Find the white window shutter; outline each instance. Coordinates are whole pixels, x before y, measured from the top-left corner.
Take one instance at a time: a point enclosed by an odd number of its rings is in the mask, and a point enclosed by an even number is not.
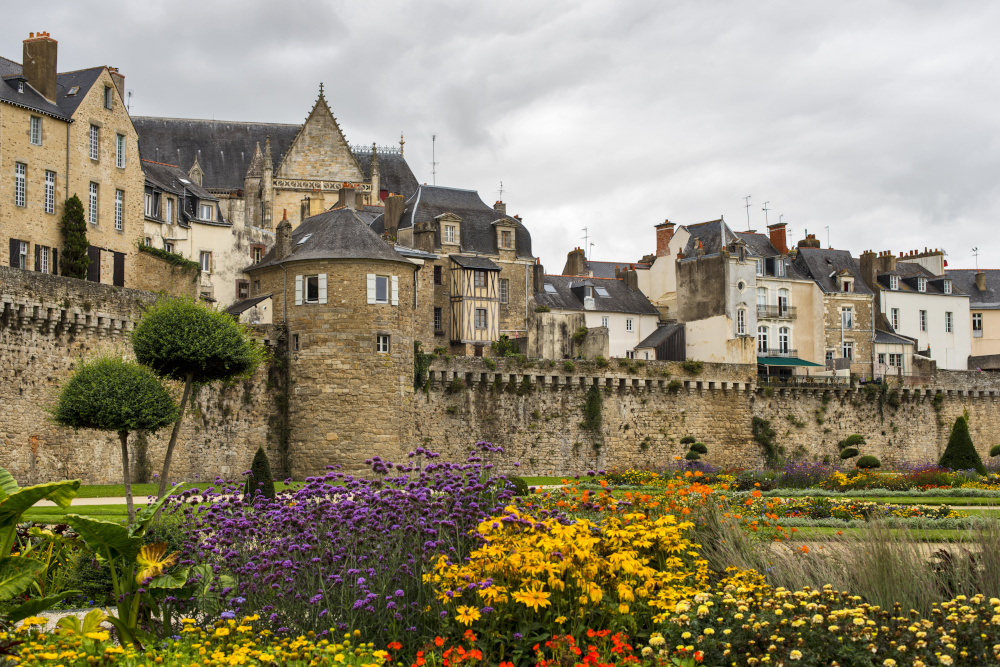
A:
[[[318,304],[327,304],[327,274],[318,274]]]
[[[391,278],[391,305],[398,305],[398,276],[393,275]]]
[[[367,274],[367,303],[372,304],[376,303],[376,278],[375,274]]]
[[[295,281],[295,305],[302,305],[303,299],[303,276],[297,275]]]

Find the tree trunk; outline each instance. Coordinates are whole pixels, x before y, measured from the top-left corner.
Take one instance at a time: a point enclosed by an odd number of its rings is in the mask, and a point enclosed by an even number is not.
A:
[[[179,416],[174,426],[168,446],[165,455],[164,463],[159,484],[158,494],[157,499],[161,498],[165,495],[167,487],[169,469],[171,464],[173,450],[176,444],[188,401],[193,381],[193,373],[189,372],[187,375],[181,401],[181,408]]]
[[[128,522],[130,526],[133,523],[135,516],[129,466],[129,460],[127,440],[128,438],[128,431],[119,431],[118,434],[120,439],[122,450],[122,457],[124,484],[128,514]]]

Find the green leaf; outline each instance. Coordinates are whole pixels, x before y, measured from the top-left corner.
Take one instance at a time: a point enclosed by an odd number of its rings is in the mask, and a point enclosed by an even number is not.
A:
[[[150,580],[144,587],[147,589],[175,589],[182,588],[187,584],[189,568],[183,568],[172,572],[162,574]]]
[[[10,599],[26,590],[35,579],[36,575],[45,569],[44,563],[30,558],[10,556],[0,559],[0,600]]]
[[[143,535],[147,526],[153,519],[158,511],[171,495],[175,495],[184,483],[179,483],[167,491],[165,495],[149,505],[137,515],[135,520],[129,528],[129,534],[135,536],[139,536]]]
[[[133,628],[129,628],[128,625],[116,617],[109,615],[105,620],[109,623],[116,629],[119,641],[123,645],[128,643],[132,644],[141,650],[143,648],[136,635]]]
[[[44,611],[53,605],[64,599],[69,595],[82,593],[82,591],[65,591],[42,598],[34,598],[15,608],[8,615],[8,621],[14,623],[30,616],[34,616]]]
[[[0,502],[0,527],[6,526],[18,523],[22,514],[37,502],[43,499],[50,499],[63,509],[69,508],[72,500],[75,496],[80,484],[79,480],[46,483],[19,489]]]
[[[0,467],[0,500],[4,499],[8,496],[16,492],[19,488],[18,484],[11,474],[4,468]]]
[[[129,564],[133,564],[142,546],[142,541],[141,537],[130,535],[130,531],[125,526],[114,523],[73,514],[66,514],[65,520],[81,537],[89,548],[96,553],[102,553],[106,550],[110,550],[112,558],[119,556],[123,557]]]
[[[107,618],[107,614],[103,611],[95,608],[88,612],[83,621],[82,632],[84,634],[91,632],[99,631],[100,624]]]

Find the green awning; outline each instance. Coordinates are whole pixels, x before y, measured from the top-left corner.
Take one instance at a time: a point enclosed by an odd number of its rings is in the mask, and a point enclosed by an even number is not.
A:
[[[824,365],[811,362],[792,357],[759,357],[758,355],[757,360],[758,365],[773,366],[789,366],[812,367],[825,367]]]

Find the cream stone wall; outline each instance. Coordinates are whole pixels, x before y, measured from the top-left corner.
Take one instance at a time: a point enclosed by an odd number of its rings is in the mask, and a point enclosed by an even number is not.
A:
[[[982,315],[983,324],[982,337],[973,336],[971,340],[971,355],[975,356],[1000,354],[1000,310],[978,310],[973,303],[970,307],[970,320],[969,327],[971,332],[971,318],[973,314],[978,313]]]

